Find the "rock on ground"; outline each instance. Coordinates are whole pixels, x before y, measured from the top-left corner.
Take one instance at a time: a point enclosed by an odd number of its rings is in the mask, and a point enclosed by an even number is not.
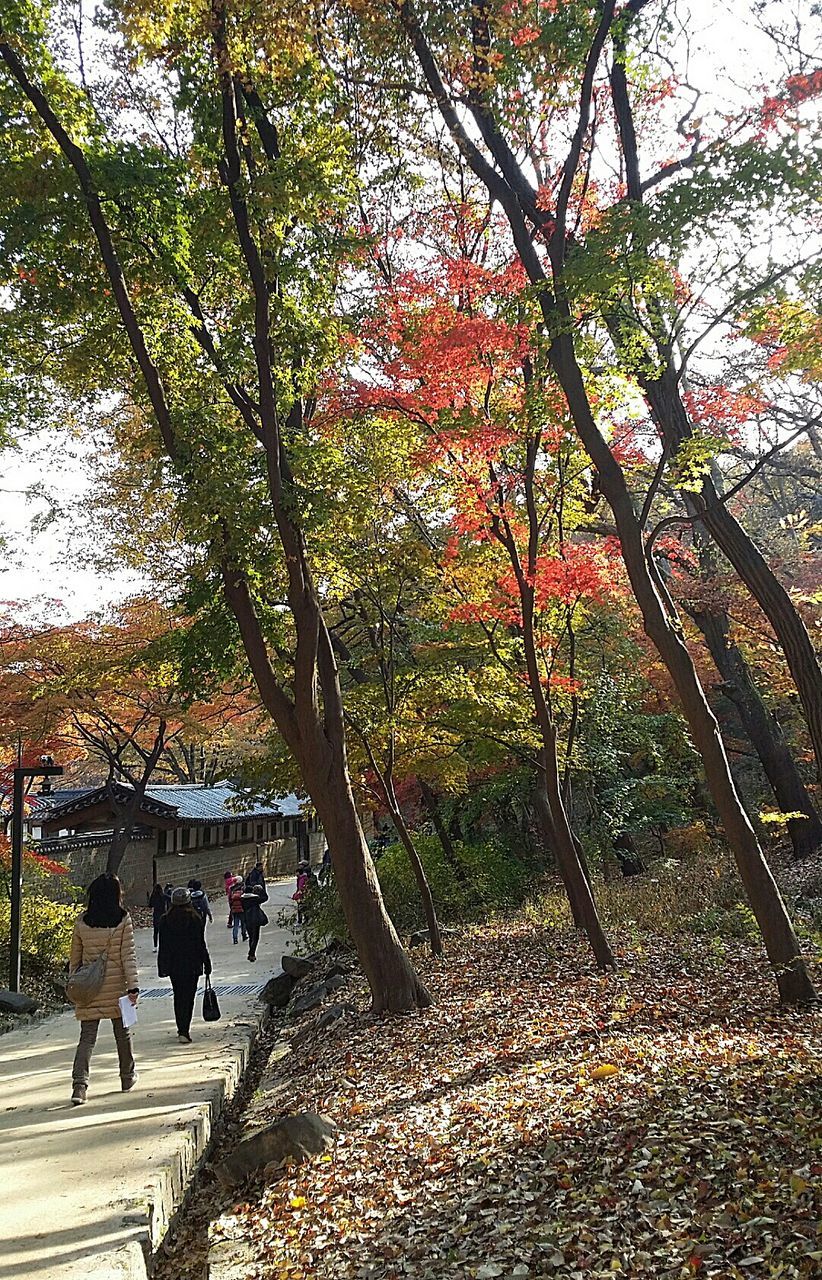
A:
[[[39,1007],[38,1002],[25,994],[4,989],[0,989],[0,1010],[15,1014],[25,1014],[34,1013]]]
[[[216,1169],[217,1176],[224,1185],[231,1186],[256,1170],[270,1164],[278,1164],[287,1159],[300,1163],[311,1155],[320,1154],[331,1145],[337,1132],[337,1125],[327,1117],[313,1112],[307,1112],[299,1115],[286,1116],[239,1144]]]

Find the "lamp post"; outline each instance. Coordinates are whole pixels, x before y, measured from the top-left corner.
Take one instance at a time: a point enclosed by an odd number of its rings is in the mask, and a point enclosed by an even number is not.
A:
[[[21,976],[21,923],[22,889],[23,811],[24,788],[26,780],[36,777],[49,777],[62,775],[64,767],[54,765],[51,756],[43,756],[38,766],[27,767],[17,766],[13,771],[11,882],[10,934],[9,945],[10,966],[9,973],[9,990],[19,993]]]

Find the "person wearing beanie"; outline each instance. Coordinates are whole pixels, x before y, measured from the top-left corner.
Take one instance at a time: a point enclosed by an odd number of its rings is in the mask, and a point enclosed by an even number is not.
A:
[[[174,997],[174,1010],[179,1041],[191,1042],[190,1029],[199,977],[204,973],[210,976],[213,968],[205,940],[205,920],[192,904],[190,889],[176,888],[172,891],[170,908],[160,923],[158,962],[158,976],[170,978]]]

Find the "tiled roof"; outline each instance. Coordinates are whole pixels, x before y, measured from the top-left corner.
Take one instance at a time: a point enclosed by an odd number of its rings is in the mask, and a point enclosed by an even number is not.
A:
[[[159,784],[148,787],[140,811],[184,823],[232,823],[260,819],[302,817],[301,800],[293,793],[276,799],[270,803],[245,798],[231,783],[221,782],[211,786],[200,784]],[[106,787],[57,791],[49,796],[37,796],[37,816],[67,818],[66,826],[71,826],[71,817],[105,799]],[[127,800],[131,788],[119,783],[114,783],[116,792],[122,801]]]
[[[191,821],[216,822],[246,821],[253,819],[300,816],[300,802],[294,794],[278,799],[271,804],[253,800],[241,800],[241,793],[230,784],[222,782],[212,786],[169,784],[161,784],[147,788],[147,796],[161,803],[174,807],[179,818]]]

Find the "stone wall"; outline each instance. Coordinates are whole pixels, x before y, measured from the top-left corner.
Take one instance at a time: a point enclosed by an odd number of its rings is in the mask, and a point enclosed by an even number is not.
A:
[[[154,838],[132,842],[127,848],[118,874],[122,882],[127,905],[144,905],[153,885],[152,872],[152,862],[155,843]],[[62,852],[56,847],[49,850],[49,856],[54,857],[68,867],[69,882],[85,889],[99,875],[105,871],[109,852],[110,843],[108,839],[101,845],[87,845]]]
[[[259,859],[263,862],[266,877],[273,879],[295,875],[298,858],[297,839],[293,836],[258,843],[251,841],[227,847],[197,847],[181,853],[157,854],[157,835],[149,839],[134,841],[128,846],[118,873],[123,885],[127,905],[145,906],[156,878],[161,884],[186,885],[189,879],[199,879],[210,897],[220,898],[224,890],[224,871],[228,869],[245,876]],[[105,870],[109,846],[108,841],[101,845],[90,845],[61,852],[54,846],[49,854],[68,865],[70,882],[86,888],[94,878]],[[311,832],[308,836],[311,862],[318,867],[326,844],[323,832]]]

